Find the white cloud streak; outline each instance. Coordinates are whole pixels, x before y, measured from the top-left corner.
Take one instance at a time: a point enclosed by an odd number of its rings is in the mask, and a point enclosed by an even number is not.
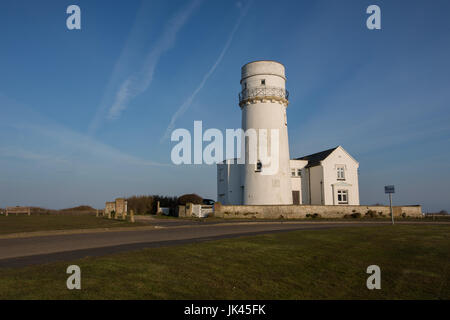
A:
[[[6,147],[0,147],[0,157],[12,158],[19,159],[49,163],[53,163],[65,165],[71,165],[72,163],[71,161],[60,156],[39,153],[19,147],[11,146]]]
[[[162,35],[153,48],[148,54],[141,70],[130,76],[121,84],[119,90],[116,92],[115,99],[107,114],[107,118],[111,120],[119,118],[121,114],[127,107],[130,100],[147,90],[153,80],[153,76],[157,65],[162,55],[175,45],[177,34],[186,23],[195,10],[200,4],[202,0],[194,0],[185,8],[173,17],[164,28]]]
[[[96,162],[104,164],[119,164],[131,166],[172,166],[172,164],[155,162],[131,155],[97,140],[88,135],[80,133],[57,123],[41,115],[34,110],[5,96],[0,91],[0,118],[4,121],[4,125],[0,128],[0,136],[14,133],[10,137],[20,137],[20,140],[11,138],[0,140],[0,158],[17,158],[25,160],[51,163],[70,166],[80,164],[89,166]]]
[[[202,89],[205,85],[210,76],[213,74],[217,67],[219,65],[230,46],[237,31],[243,19],[246,15],[251,4],[251,1],[241,10],[240,15],[230,34],[224,47],[213,65],[205,75],[199,85],[177,110],[173,115],[169,124],[165,132],[160,141],[161,142],[167,139],[174,128],[176,120],[187,111],[190,106],[197,95]]]

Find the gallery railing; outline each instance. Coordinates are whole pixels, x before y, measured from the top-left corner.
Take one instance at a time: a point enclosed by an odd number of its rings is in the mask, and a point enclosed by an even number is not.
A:
[[[287,90],[277,87],[270,87],[262,86],[260,87],[255,87],[253,88],[245,89],[240,93],[239,94],[239,102],[240,104],[250,99],[258,98],[271,97],[284,99],[289,100],[289,93]]]

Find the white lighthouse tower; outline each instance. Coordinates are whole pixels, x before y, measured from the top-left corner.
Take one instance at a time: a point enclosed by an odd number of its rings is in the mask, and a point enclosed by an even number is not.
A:
[[[246,163],[241,168],[243,190],[242,191],[242,204],[247,205],[289,205],[293,204],[287,123],[286,110],[288,103],[288,93],[285,88],[286,79],[284,66],[277,61],[253,61],[242,67],[241,83],[242,91],[239,96],[239,104],[242,111],[242,130],[254,129],[258,135],[257,153],[257,163],[248,163],[250,143],[246,147]],[[271,159],[269,164],[260,158],[261,131],[265,131],[267,135],[267,149],[268,155]],[[276,152],[270,153],[275,143],[279,143]],[[273,139],[271,132],[278,131],[277,139]]]

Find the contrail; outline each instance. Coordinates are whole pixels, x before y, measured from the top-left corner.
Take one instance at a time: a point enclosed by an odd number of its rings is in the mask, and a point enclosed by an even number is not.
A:
[[[156,67],[162,55],[174,46],[178,32],[186,23],[190,17],[203,0],[193,0],[189,5],[176,14],[167,24],[164,29],[161,36],[153,48],[148,54],[141,70],[132,74],[123,81],[114,95],[114,100],[106,115],[106,119],[117,119],[126,108],[131,99],[147,90],[153,79],[153,75]],[[89,130],[90,135],[93,134],[101,122],[105,109],[106,98],[105,98],[90,125]],[[123,52],[128,52],[130,48],[127,46]],[[122,57],[118,64],[123,64]],[[120,70],[121,65],[115,67]]]
[[[118,92],[117,92],[115,101],[109,111],[108,116],[109,119],[115,119],[119,117],[121,113],[127,106],[126,104],[133,98],[148,89],[149,86],[153,79],[153,74],[160,57],[174,45],[176,40],[176,36],[179,31],[184,25],[195,9],[199,5],[202,0],[193,0],[186,9],[176,15],[169,23],[166,27],[161,38],[150,53],[148,55],[143,68],[139,73],[131,76],[123,82]]]
[[[169,137],[170,134],[174,127],[176,121],[181,115],[185,113],[187,109],[191,106],[192,102],[194,99],[204,86],[209,77],[213,74],[215,70],[220,63],[229,47],[230,46],[235,34],[239,27],[243,19],[246,15],[251,4],[251,2],[249,2],[242,11],[225,45],[216,61],[210,69],[204,76],[201,82],[188,99],[184,101],[184,102],[173,115],[169,124],[164,134],[160,140],[162,142]]]

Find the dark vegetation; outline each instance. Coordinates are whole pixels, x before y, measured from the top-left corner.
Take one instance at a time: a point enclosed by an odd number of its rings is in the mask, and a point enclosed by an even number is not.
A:
[[[203,198],[199,196],[196,194],[187,194],[180,196],[178,199],[178,204],[181,205],[186,205],[187,203],[198,204],[203,204]]]
[[[157,206],[157,202],[160,201],[160,207],[166,207],[175,210],[178,203],[178,199],[176,196],[172,197],[168,196],[152,195],[143,195],[139,196],[134,196],[127,198],[128,204],[128,210],[134,210],[134,214],[156,214]]]
[[[160,201],[160,207],[170,208],[170,215],[176,215],[176,210],[178,205],[184,205],[187,203],[202,204],[203,198],[195,194],[186,194],[179,197],[173,196],[148,195],[134,196],[127,198],[128,204],[128,210],[134,210],[134,214],[156,214],[157,208],[157,202]]]

